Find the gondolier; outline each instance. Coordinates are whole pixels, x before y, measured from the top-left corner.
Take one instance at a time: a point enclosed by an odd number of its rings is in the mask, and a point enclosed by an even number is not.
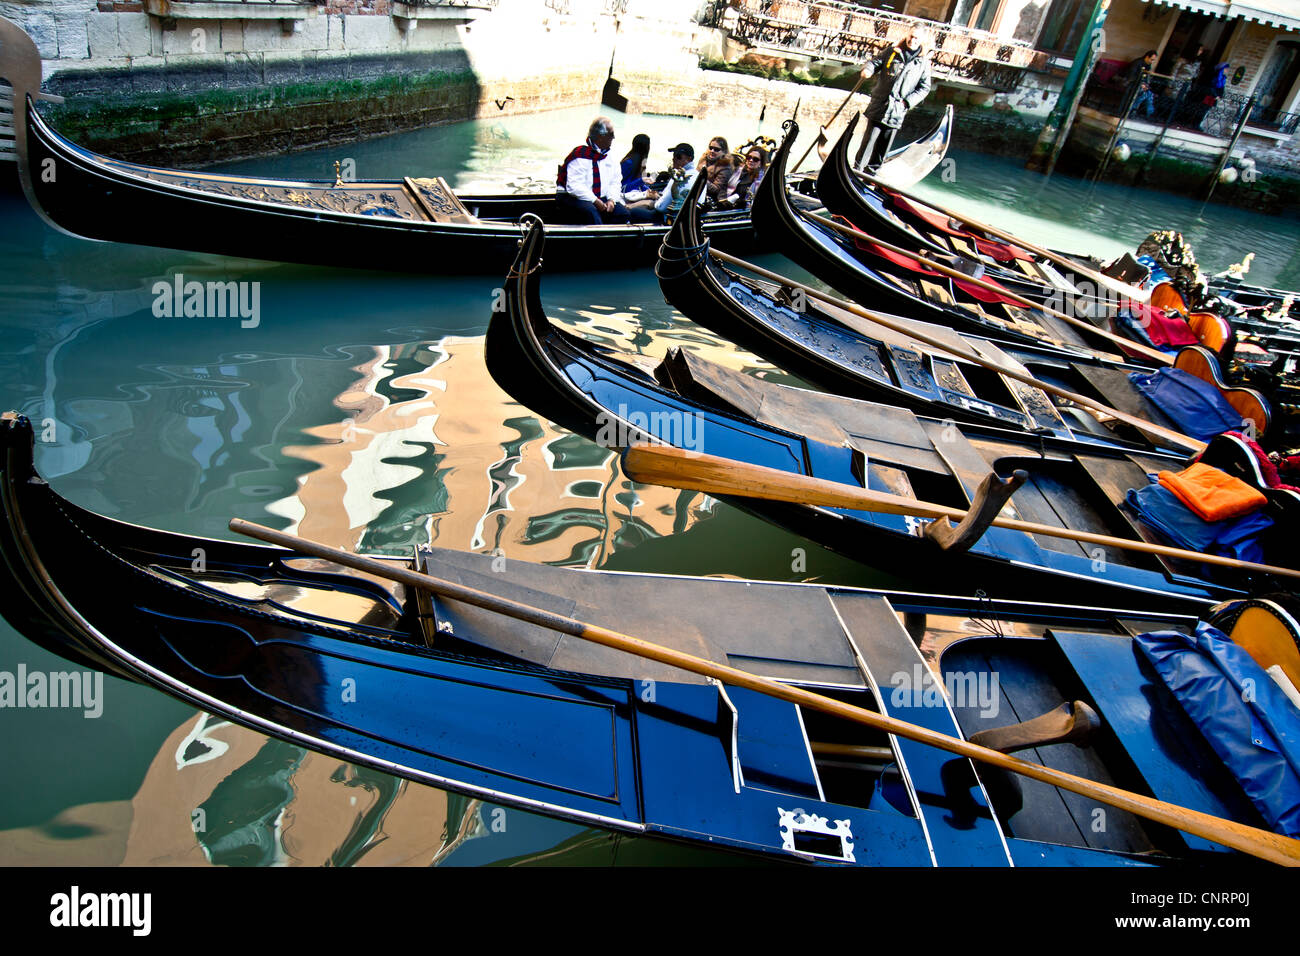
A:
[[[927,46],[932,38],[925,27],[915,26],[903,44],[889,47],[875,59],[866,63],[862,69],[862,79],[877,76],[868,105],[864,113],[868,122],[854,164],[872,173],[877,171],[908,111],[918,105],[929,93],[932,83]]]

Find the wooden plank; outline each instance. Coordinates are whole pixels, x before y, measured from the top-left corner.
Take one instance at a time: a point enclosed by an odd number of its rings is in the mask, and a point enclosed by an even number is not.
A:
[[[908,410],[822,393],[780,386],[708,362],[683,349],[677,357],[664,360],[671,368],[671,379],[681,395],[710,404],[723,403],[726,407],[765,423],[833,445],[847,444],[865,453],[870,461],[880,460],[898,465],[940,472],[946,469],[916,417]]]
[[[433,222],[467,224],[477,222],[476,217],[472,216],[446,181],[440,177],[429,179],[416,179],[405,177],[404,182],[409,193],[420,210]]]
[[[1114,514],[1123,527],[1127,528],[1131,537],[1151,543],[1164,544],[1164,540],[1120,507],[1130,489],[1140,488],[1149,483],[1146,471],[1134,461],[1126,458],[1117,459],[1082,455],[1075,458],[1083,472],[1095,485],[1105,498],[1114,503]],[[1144,555],[1134,552],[1128,556],[1128,561],[1138,566],[1159,569],[1171,574],[1181,573],[1166,559],[1158,555]]]
[[[956,301],[946,288],[931,280],[927,279],[920,279],[919,283],[927,299],[946,305],[957,305]]]

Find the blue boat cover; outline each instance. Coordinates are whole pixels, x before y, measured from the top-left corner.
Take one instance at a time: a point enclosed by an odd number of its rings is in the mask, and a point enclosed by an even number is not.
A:
[[[1136,642],[1213,749],[1231,771],[1268,824],[1279,833],[1300,838],[1300,712],[1249,654],[1217,629],[1201,621],[1193,636],[1169,630],[1139,635]]]
[[[1186,434],[1205,441],[1225,431],[1241,429],[1243,422],[1242,415],[1231,406],[1215,386],[1186,371],[1166,366],[1151,373],[1130,373],[1130,381]]]
[[[1150,288],[1162,282],[1172,281],[1170,275],[1158,265],[1154,257],[1146,254],[1136,256],[1136,261],[1146,267],[1150,272],[1148,279],[1144,281],[1144,286]]]
[[[1213,522],[1203,520],[1171,492],[1152,478],[1153,483],[1140,489],[1129,489],[1125,502],[1138,516],[1142,522],[1156,531],[1174,546],[1197,552],[1222,555],[1246,561],[1264,563],[1265,556],[1260,540],[1261,533],[1273,524],[1273,520],[1260,511],[1242,517]]]

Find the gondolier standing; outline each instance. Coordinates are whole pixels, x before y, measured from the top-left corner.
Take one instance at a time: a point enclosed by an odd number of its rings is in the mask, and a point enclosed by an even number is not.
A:
[[[891,46],[862,68],[862,79],[877,76],[865,114],[867,123],[854,165],[873,174],[877,171],[908,111],[918,105],[928,95],[932,83],[928,49],[932,37],[927,29],[917,25],[901,45]]]

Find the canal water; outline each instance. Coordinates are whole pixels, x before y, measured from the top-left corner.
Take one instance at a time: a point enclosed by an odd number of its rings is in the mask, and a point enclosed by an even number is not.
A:
[[[0,402],[38,422],[37,466],[58,491],[78,504],[116,518],[188,534],[225,537],[232,516],[270,524],[348,549],[398,555],[420,542],[566,566],[971,591],[973,581],[892,581],[705,496],[629,487],[608,451],[564,432],[515,403],[485,372],[482,342],[499,278],[397,275],[357,247],[354,269],[313,268],[78,240],[47,227],[18,196],[0,196]],[[106,677],[94,710],[0,709],[0,864],[427,865],[708,863],[717,857],[564,823],[419,786],[255,734],[137,685]],[[1107,255],[1131,248],[1153,228],[1180,227],[1212,270],[1256,252],[1252,281],[1299,287],[1298,224],[1153,193],[1032,177],[1007,160],[958,154],[918,191],[1044,244]],[[475,122],[222,168],[279,177],[332,178],[336,160],[362,178],[439,175],[468,191],[548,189],[558,159],[583,136],[593,108]],[[652,273],[544,276],[543,298],[548,314],[587,337],[652,360],[681,345],[740,370],[769,368],[666,306]],[[155,318],[152,284],[175,277],[259,282],[259,320]],[[750,121],[696,123],[678,118],[616,116],[619,151],[644,130],[661,159],[678,140],[701,146],[718,133],[738,144],[761,130]],[[72,670],[0,622],[0,672]],[[778,256],[762,262],[800,274]]]

